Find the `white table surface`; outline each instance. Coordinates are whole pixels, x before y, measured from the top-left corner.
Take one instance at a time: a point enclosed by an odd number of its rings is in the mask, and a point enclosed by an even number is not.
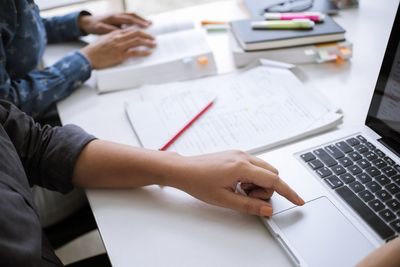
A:
[[[257,217],[250,216],[205,204],[175,189],[152,186],[135,190],[88,190],[87,193],[103,240],[113,266],[291,266],[290,261]],[[346,36],[354,45],[354,55],[351,61],[340,65],[332,63],[319,65],[313,64],[301,66],[311,85],[325,94],[333,103],[342,108],[345,116],[342,128],[362,124],[366,115],[399,0],[360,0],[359,9],[344,10],[335,18],[347,31]],[[123,102],[138,93],[136,89],[97,96],[94,89],[86,86],[58,104],[58,108],[63,124],[74,123],[100,138],[132,145],[138,144],[124,112]],[[176,11],[176,15],[198,19],[228,20],[247,17],[242,5],[234,1],[226,1],[192,7]],[[217,64],[221,73],[233,70],[234,66],[229,51],[228,39],[225,33],[209,33],[209,41],[215,53]]]

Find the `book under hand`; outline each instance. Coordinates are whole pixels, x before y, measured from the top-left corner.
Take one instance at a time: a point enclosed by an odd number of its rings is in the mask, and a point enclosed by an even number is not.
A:
[[[174,81],[186,80],[216,74],[217,69],[212,51],[207,42],[205,30],[197,29],[192,21],[171,19],[173,18],[163,17],[153,17],[153,25],[147,29],[141,29],[155,36],[157,44],[151,55],[143,57],[131,58],[116,66],[96,71],[96,79],[98,92],[100,93],[133,88],[148,84],[156,84]],[[88,43],[96,41],[100,36],[90,36],[85,39]]]
[[[337,41],[341,41],[345,39],[345,30],[330,17],[326,16],[323,23],[316,23],[313,29],[307,30],[265,30],[253,29],[251,25],[252,19],[239,20],[231,22],[231,26],[232,32],[239,44],[244,50],[249,51],[261,50],[296,46],[312,44],[332,42]]]

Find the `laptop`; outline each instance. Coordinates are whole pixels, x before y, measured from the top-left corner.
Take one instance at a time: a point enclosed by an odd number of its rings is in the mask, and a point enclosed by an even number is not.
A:
[[[353,266],[369,253],[384,243],[398,236],[400,232],[400,26],[400,12],[398,9],[374,92],[365,123],[362,127],[354,129],[344,129],[319,136],[261,155],[261,158],[271,163],[281,171],[281,176],[307,201],[304,206],[298,208],[276,193],[271,199],[275,213],[269,218],[262,218],[263,222],[290,257],[295,266]]]

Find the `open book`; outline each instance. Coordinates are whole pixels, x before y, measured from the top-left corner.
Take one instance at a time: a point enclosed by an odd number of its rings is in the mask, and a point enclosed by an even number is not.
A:
[[[175,151],[184,155],[194,155],[215,152],[230,149],[239,149],[252,153],[256,153],[290,141],[332,128],[341,122],[342,116],[336,108],[313,90],[308,89],[289,69],[259,66],[240,73],[236,73],[177,83],[171,83],[166,85],[143,88],[140,99],[133,100],[127,106],[126,110],[132,126],[142,146],[151,149],[159,149],[186,124],[212,99],[216,97],[216,102],[209,110],[177,139],[168,150]]]
[[[156,37],[157,45],[150,56],[129,59],[117,66],[97,71],[96,75],[98,92],[106,92],[137,87],[146,84],[155,84],[189,79],[202,77],[208,75],[216,74],[217,70],[213,54],[206,40],[206,32],[201,29],[195,29],[193,21],[183,20],[178,20],[174,18],[162,17],[155,17],[153,21],[153,25],[144,30]],[[94,36],[89,36],[82,39],[89,43],[94,41],[100,37]]]

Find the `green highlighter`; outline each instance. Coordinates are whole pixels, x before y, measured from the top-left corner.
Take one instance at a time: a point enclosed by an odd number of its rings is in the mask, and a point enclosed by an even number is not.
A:
[[[254,29],[263,29],[267,30],[272,29],[270,30],[289,29],[287,30],[293,29],[297,29],[301,30],[306,29],[311,29],[314,27],[315,23],[312,21],[308,19],[295,19],[291,20],[287,20],[265,21],[252,21],[250,26]]]

